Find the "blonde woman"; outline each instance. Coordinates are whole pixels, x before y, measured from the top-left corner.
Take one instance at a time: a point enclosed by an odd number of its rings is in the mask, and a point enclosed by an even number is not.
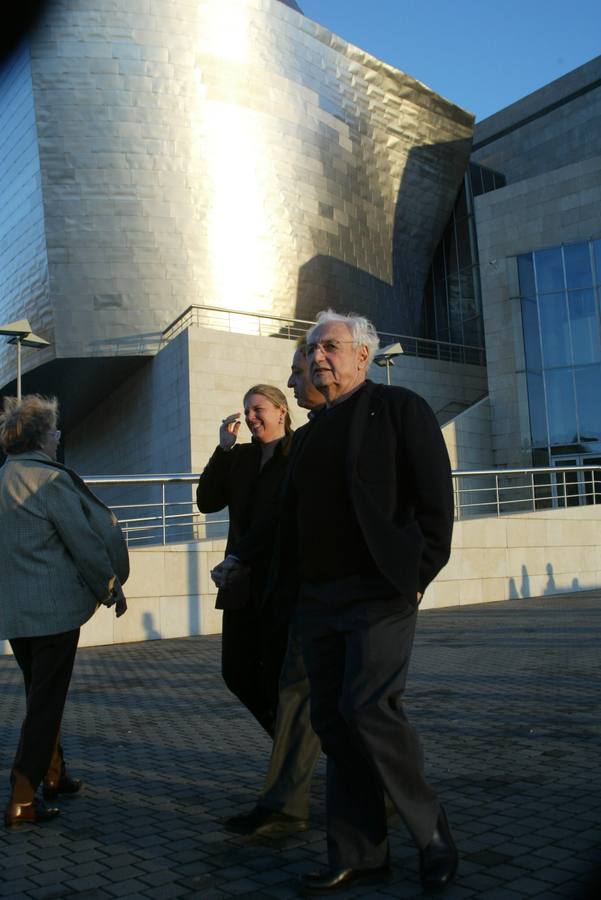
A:
[[[219,589],[216,607],[223,609],[222,655],[222,673],[225,683],[255,717],[271,737],[274,733],[278,694],[278,681],[287,642],[287,623],[278,618],[270,606],[263,603],[263,594],[270,561],[277,500],[285,471],[292,432],[286,397],[277,387],[259,384],[249,388],[244,397],[244,420],[252,435],[251,443],[237,444],[237,437],[241,424],[241,413],[234,413],[223,419],[219,433],[219,443],[200,478],[197,490],[197,503],[201,512],[210,513],[228,507],[230,522],[225,559],[211,574]]]

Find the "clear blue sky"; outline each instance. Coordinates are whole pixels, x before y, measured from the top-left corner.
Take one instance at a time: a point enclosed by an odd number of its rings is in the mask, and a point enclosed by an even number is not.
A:
[[[429,0],[370,0],[296,0],[306,15],[358,46],[421,81],[442,95],[476,114],[478,121],[597,56],[601,54],[601,0]]]

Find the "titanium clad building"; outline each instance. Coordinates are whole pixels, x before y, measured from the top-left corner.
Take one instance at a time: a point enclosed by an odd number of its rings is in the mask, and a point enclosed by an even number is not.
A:
[[[433,251],[450,214],[469,154],[473,117],[425,87],[304,17],[295,3],[276,0],[76,0],[56,0],[29,41],[3,69],[0,86],[2,181],[0,319],[6,322],[28,316],[34,330],[52,342],[43,353],[25,352],[26,388],[59,393],[69,428],[158,351],[162,331],[190,305],[308,320],[325,305],[367,312],[383,332],[418,334],[423,292]],[[0,383],[8,385],[15,376],[12,351],[0,349]]]

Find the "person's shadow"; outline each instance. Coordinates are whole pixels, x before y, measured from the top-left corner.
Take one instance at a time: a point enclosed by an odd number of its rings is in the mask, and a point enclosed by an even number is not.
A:
[[[155,640],[161,638],[160,632],[155,629],[154,624],[153,615],[147,612],[142,615],[142,622],[144,629],[146,633],[146,640]]]
[[[544,590],[545,595],[557,593],[557,587],[554,576],[552,563],[547,563],[546,567],[547,577],[547,583]]]

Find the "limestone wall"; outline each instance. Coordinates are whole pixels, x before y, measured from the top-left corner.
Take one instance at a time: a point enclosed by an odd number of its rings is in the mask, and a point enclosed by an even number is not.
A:
[[[201,471],[217,442],[219,423],[226,413],[240,410],[244,393],[254,383],[273,383],[288,394],[294,427],[298,427],[306,421],[306,414],[296,406],[291,393],[285,389],[296,341],[279,338],[240,334],[201,327],[192,327],[179,335],[145,366],[125,382],[67,435],[65,444],[66,462],[83,475],[152,473]],[[486,369],[482,367],[401,355],[390,370],[392,383],[410,388],[425,398],[437,412],[454,402],[470,405],[486,391]],[[373,364],[368,377],[377,382],[386,382],[386,370]],[[249,440],[248,434],[241,428],[240,441]]]
[[[581,591],[601,587],[601,506],[579,507],[495,518],[483,518],[456,523],[451,560],[427,591],[422,604],[423,608],[447,607]],[[223,556],[225,540],[189,543],[131,551],[132,573],[126,587],[129,604],[128,614],[117,620],[111,610],[101,608],[82,630],[82,645],[96,645],[191,635],[220,633],[222,614],[214,609],[216,591],[208,572]],[[0,652],[9,652],[8,644],[0,642]]]
[[[484,469],[493,467],[490,402],[487,395],[443,426],[442,430],[449,455],[452,469]]]
[[[601,506],[580,506],[572,508],[462,521],[455,524],[451,561],[427,590],[423,608],[452,606],[593,589],[601,586]]]
[[[516,255],[589,238],[599,233],[599,210],[601,203],[601,156],[597,155],[478,197],[475,202],[478,225],[478,244],[481,267],[482,290],[495,466],[527,466],[532,464],[530,427]]]

